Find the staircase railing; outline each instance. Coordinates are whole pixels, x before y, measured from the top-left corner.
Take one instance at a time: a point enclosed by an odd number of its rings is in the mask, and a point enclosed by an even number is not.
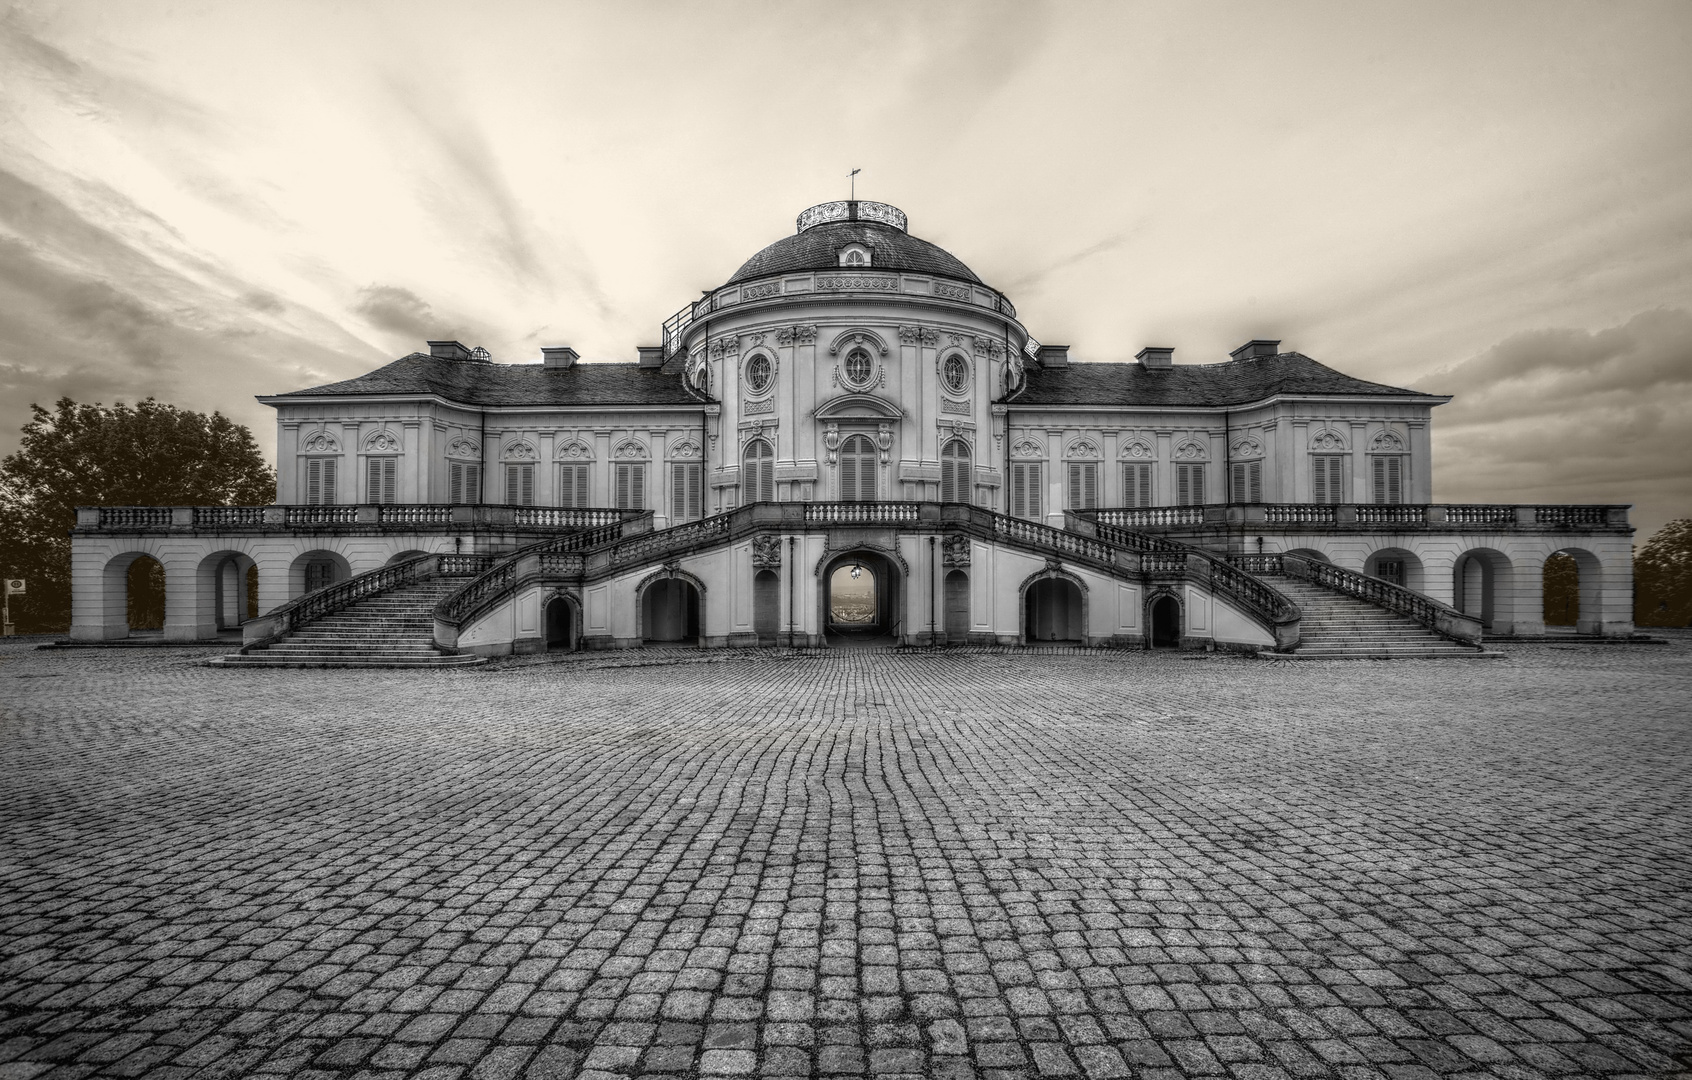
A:
[[[1405,616],[1445,638],[1465,644],[1479,646],[1482,638],[1481,620],[1423,594],[1362,573],[1298,555],[1283,553],[1276,557],[1281,572],[1346,594]],[[1253,559],[1264,559],[1266,556],[1249,556]]]
[[[485,569],[494,557],[486,555],[441,554],[437,553],[388,564],[305,594],[243,624],[243,652],[278,639],[305,623],[333,614],[369,597],[438,576],[474,573]]]
[[[433,610],[435,619],[460,626],[514,583],[514,568],[518,560],[527,556],[548,557],[591,549],[619,540],[630,525],[631,521],[617,521],[609,524],[549,538],[502,555],[490,557],[490,563],[475,577],[439,601]],[[650,516],[634,522],[650,525]]]

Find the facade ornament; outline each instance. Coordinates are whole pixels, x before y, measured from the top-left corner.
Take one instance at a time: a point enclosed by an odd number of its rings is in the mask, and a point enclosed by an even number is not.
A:
[[[1344,440],[1339,434],[1330,430],[1324,430],[1317,433],[1311,440],[1311,449],[1317,451],[1343,451],[1347,448]]]
[[[887,344],[878,333],[864,328],[852,328],[836,336],[829,346],[829,355],[837,355],[844,349],[859,347],[872,348],[878,355],[886,356],[889,351]]]
[[[1263,456],[1263,446],[1260,441],[1250,436],[1239,438],[1232,446],[1232,456],[1236,458],[1248,459]]]
[[[402,445],[400,439],[390,432],[383,430],[372,435],[366,441],[365,446],[366,452],[381,453],[401,453]]]
[[[338,453],[340,449],[338,442],[334,437],[323,431],[319,431],[306,437],[302,444],[302,452],[310,454],[331,453]]]
[[[737,355],[740,350],[740,343],[738,335],[729,335],[714,341],[711,345],[711,355],[714,360],[731,355]]]
[[[502,454],[503,460],[524,461],[533,461],[538,459],[538,453],[533,445],[524,440],[519,440],[512,443],[505,448]]]
[[[836,463],[838,450],[841,444],[842,439],[837,422],[829,421],[824,436],[824,443],[827,456],[827,462],[832,465]]]
[[[1045,457],[1045,448],[1040,442],[1031,438],[1021,438],[1012,445],[1012,457],[1028,459]]]
[[[690,439],[685,439],[670,445],[669,453],[673,459],[697,459],[701,453],[701,449],[698,443]]]
[[[781,291],[781,283],[778,281],[744,286],[742,290],[742,299],[746,301],[757,300],[779,295]]]
[[[1381,431],[1372,441],[1370,449],[1377,452],[1402,452],[1404,448],[1404,443],[1397,434],[1389,430]]]
[[[966,301],[971,300],[971,292],[968,287],[951,284],[939,281],[935,281],[930,284],[933,295],[955,300]]]
[[[967,567],[971,565],[971,548],[969,536],[960,534],[945,536],[942,541],[943,565],[947,568]]]
[[[645,460],[648,456],[648,452],[645,446],[637,440],[630,439],[618,444],[613,456],[618,459],[625,460]]]
[[[881,452],[881,462],[884,466],[889,463],[889,454],[893,444],[893,437],[890,423],[883,422],[879,424],[876,436],[876,443]]]
[[[663,571],[671,578],[677,577],[680,572],[680,565],[679,560],[669,560],[662,564]]]
[[[456,458],[478,460],[481,455],[480,447],[475,441],[466,438],[460,437],[450,441],[446,448],[447,457]]]
[[[777,343],[781,345],[814,344],[817,334],[817,327],[813,324],[802,324],[779,328],[776,332]]]
[[[971,337],[971,350],[995,361],[1003,355],[1003,349],[999,343],[990,338],[982,337]]]
[[[972,413],[972,407],[969,401],[965,400],[961,401],[950,399],[941,399],[941,411],[947,413],[954,413],[968,416]]]
[[[930,327],[900,325],[898,330],[901,343],[929,346],[934,346],[938,344],[938,333]]]
[[[593,451],[587,444],[577,439],[571,439],[558,447],[555,452],[555,456],[558,460],[573,461],[587,461],[593,459]]]
[[[1102,453],[1097,445],[1089,439],[1083,438],[1073,441],[1066,450],[1066,457],[1073,459],[1096,459],[1102,457]]]
[[[710,383],[710,370],[705,351],[701,350],[690,355],[685,367],[685,377],[688,383],[697,391],[702,394],[708,394]]]
[[[757,535],[752,538],[751,560],[754,569],[781,569],[783,562],[781,543],[781,537],[773,535]]]
[[[1206,456],[1206,452],[1202,445],[1194,441],[1188,441],[1183,443],[1176,449],[1174,456],[1177,460],[1186,461],[1194,461],[1203,460]]]
[[[1013,353],[1006,358],[1003,377],[1004,387],[1004,393],[1008,395],[1014,393],[1022,387],[1024,380],[1024,361],[1022,353]]]
[[[1127,460],[1148,461],[1155,457],[1155,452],[1146,441],[1135,439],[1124,444],[1120,451],[1119,457]]]

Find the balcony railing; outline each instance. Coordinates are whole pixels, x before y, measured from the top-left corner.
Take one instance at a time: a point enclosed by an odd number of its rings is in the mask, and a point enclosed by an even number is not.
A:
[[[495,504],[338,504],[308,505],[152,507],[77,507],[77,531],[118,533],[208,531],[246,532],[343,531],[360,533],[381,532],[508,530],[546,532],[595,528],[651,517],[651,512],[596,507],[584,508],[515,506]]]
[[[1101,524],[1127,528],[1136,528],[1201,524],[1205,521],[1205,508],[1201,506],[1178,506],[1174,507],[1154,507],[1105,509],[1096,511],[1096,520]]]
[[[1102,509],[1077,513],[1100,524],[1131,529],[1175,530],[1226,527],[1280,527],[1352,530],[1411,530],[1416,531],[1550,529],[1579,530],[1628,528],[1626,505],[1413,504],[1215,503],[1195,506]]]
[[[829,502],[825,503],[805,503],[803,520],[808,524],[891,524],[918,520],[918,504],[909,502]]]

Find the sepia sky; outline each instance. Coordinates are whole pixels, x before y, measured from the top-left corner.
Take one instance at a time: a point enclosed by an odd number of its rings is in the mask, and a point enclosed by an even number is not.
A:
[[[252,397],[350,377],[443,335],[490,348],[499,362],[536,362],[541,344],[572,344],[588,359],[632,359],[670,314],[792,228],[798,210],[846,194],[846,172],[861,166],[858,194],[904,208],[913,233],[947,248],[1012,298],[1031,333],[1082,360],[1127,360],[1145,344],[1175,345],[1177,363],[1213,363],[1249,337],[1269,337],[1359,377],[1459,396],[1433,414],[1437,501],[1634,501],[1641,537],[1692,506],[1692,4],[1672,3],[1007,4],[170,3],[125,1],[0,8],[0,453],[11,452],[31,401],[157,398],[237,417],[273,452],[274,414]]]

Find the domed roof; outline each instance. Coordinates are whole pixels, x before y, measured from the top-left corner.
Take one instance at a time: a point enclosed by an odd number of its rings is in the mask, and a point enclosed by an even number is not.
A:
[[[840,268],[840,251],[850,244],[859,243],[870,251],[870,269],[884,269],[933,274],[977,283],[981,281],[967,266],[942,248],[908,234],[904,229],[905,215],[889,205],[860,201],[819,204],[799,216],[799,231],[770,245],[747,260],[726,284],[783,273]]]

